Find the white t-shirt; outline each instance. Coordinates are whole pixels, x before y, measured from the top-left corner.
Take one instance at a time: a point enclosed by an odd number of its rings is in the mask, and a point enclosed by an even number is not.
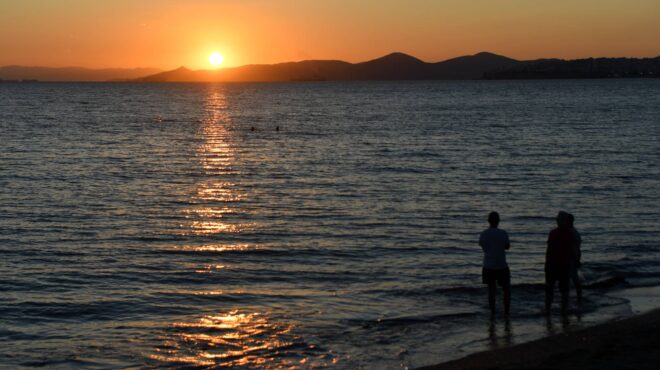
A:
[[[483,266],[488,269],[493,269],[495,270],[504,269],[508,267],[506,260],[505,251],[506,248],[509,244],[509,238],[507,232],[498,228],[488,228],[480,234],[479,244],[481,245],[484,252],[484,261]]]

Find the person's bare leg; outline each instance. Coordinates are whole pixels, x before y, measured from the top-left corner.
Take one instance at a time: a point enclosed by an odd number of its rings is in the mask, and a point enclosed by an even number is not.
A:
[[[496,285],[494,281],[488,284],[488,299],[489,305],[491,312],[491,314],[495,314],[495,310],[496,292]]]
[[[561,311],[562,315],[566,315],[568,311],[569,292],[566,288],[561,291]]]
[[[547,281],[546,283],[545,288],[545,302],[546,314],[550,315],[550,311],[553,300],[554,288],[554,284],[550,285]]]
[[[510,309],[511,294],[511,290],[510,285],[507,285],[503,287],[504,305],[504,309],[505,315],[509,315]]]
[[[571,276],[571,279],[575,287],[576,295],[579,304],[582,300],[582,289],[577,269],[573,269]]]

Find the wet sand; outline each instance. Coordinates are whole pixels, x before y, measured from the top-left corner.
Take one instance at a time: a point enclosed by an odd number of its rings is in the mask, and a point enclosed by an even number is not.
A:
[[[660,369],[660,308],[634,317],[602,324],[584,329],[552,336],[506,348],[478,353],[453,361],[437,365],[421,368],[417,370],[447,370],[528,369]]]

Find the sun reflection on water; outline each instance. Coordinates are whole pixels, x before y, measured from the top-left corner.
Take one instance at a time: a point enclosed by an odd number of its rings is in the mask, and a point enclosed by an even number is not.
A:
[[[219,252],[217,253],[226,252],[244,251],[251,250],[255,250],[260,249],[260,247],[247,244],[218,244],[214,245],[202,245],[194,246],[190,245],[174,247],[175,250],[185,252]]]
[[[198,273],[211,273],[215,272],[219,270],[227,269],[227,265],[217,264],[207,264],[201,269],[196,269],[195,272]]]
[[[225,223],[217,221],[194,221],[189,225],[193,233],[198,235],[203,234],[230,233],[236,233],[247,230],[252,224],[233,224]]]
[[[198,245],[173,246],[175,251],[195,255],[194,263],[189,266],[192,274],[209,274],[209,283],[161,293],[187,297],[194,297],[211,302],[236,302],[256,294],[265,295],[274,293],[270,291],[261,291],[217,283],[224,275],[233,273],[227,270],[230,263],[225,256],[247,253],[269,246],[231,242],[226,244],[205,244],[209,236],[231,234],[232,240],[238,239],[236,234],[254,229],[257,225],[244,218],[245,212],[239,203],[247,200],[248,195],[237,179],[235,139],[231,120],[227,113],[227,100],[222,86],[209,86],[209,93],[206,101],[205,116],[199,123],[198,134],[201,140],[194,157],[203,175],[189,194],[188,207],[181,211],[184,221],[181,226],[185,235],[193,237],[200,236],[203,241]],[[260,313],[261,307],[251,311],[244,306],[239,309],[235,305],[228,307],[190,306],[193,319],[181,318],[167,328],[165,333],[158,341],[151,359],[166,367],[240,368],[279,369],[309,367],[311,362],[323,363],[324,359],[313,359],[319,352],[314,346],[306,345],[301,338],[293,333],[293,325],[281,319],[273,319],[269,313]],[[215,315],[203,315],[210,310],[223,312]]]
[[[162,338],[163,343],[150,358],[158,361],[173,364],[184,364],[188,366],[238,367],[275,369],[288,368],[298,368],[308,360],[304,358],[286,358],[285,354],[291,347],[314,347],[304,345],[299,337],[292,333],[293,325],[271,321],[268,314],[240,312],[235,310],[224,314],[205,316],[193,322],[180,322],[172,324],[170,328],[171,333]]]
[[[255,225],[250,223],[241,223],[231,222],[231,217],[236,214],[236,208],[231,204],[246,200],[246,193],[240,189],[238,184],[229,179],[238,173],[231,166],[236,162],[234,141],[231,118],[228,114],[228,104],[224,86],[209,86],[209,90],[205,103],[205,111],[204,116],[199,122],[199,129],[198,134],[201,139],[201,143],[197,149],[195,157],[205,175],[198,183],[189,201],[191,208],[182,211],[187,222],[183,224],[184,234],[201,235],[208,235],[239,232],[252,229]]]
[[[273,320],[269,314],[248,311],[232,307],[226,309],[225,313],[201,316],[191,312],[192,317],[198,317],[190,321],[183,318],[169,326],[150,358],[167,367],[246,368],[300,368],[303,363],[308,368],[308,359],[300,353],[315,353],[314,347],[305,345],[300,337],[292,333],[293,326],[281,320]],[[210,86],[205,105],[205,117],[199,121],[198,134],[201,140],[194,156],[203,175],[190,193],[187,209],[181,211],[184,221],[181,226],[185,235],[207,237],[211,235],[233,234],[232,238],[236,238],[236,234],[253,229],[255,224],[238,218],[243,214],[238,203],[247,200],[247,193],[236,180],[236,151],[231,120],[227,113],[227,100],[222,86]],[[189,272],[199,274],[227,274],[227,263],[218,259],[223,253],[243,253],[263,247],[240,243],[218,244],[205,244],[197,245],[174,246],[175,251],[202,255],[210,253],[203,263],[195,262]],[[238,297],[249,294],[239,289],[215,284],[207,290],[196,288],[162,292],[179,296],[205,296],[212,300],[221,299],[227,295]]]

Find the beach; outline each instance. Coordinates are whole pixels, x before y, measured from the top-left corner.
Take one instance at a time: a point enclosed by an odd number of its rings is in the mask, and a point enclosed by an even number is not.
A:
[[[647,313],[630,318],[608,322],[592,327],[572,332],[564,333],[505,348],[473,354],[463,358],[445,363],[421,368],[418,370],[451,370],[458,369],[467,370],[490,369],[651,369],[657,369],[660,362],[660,308]]]

